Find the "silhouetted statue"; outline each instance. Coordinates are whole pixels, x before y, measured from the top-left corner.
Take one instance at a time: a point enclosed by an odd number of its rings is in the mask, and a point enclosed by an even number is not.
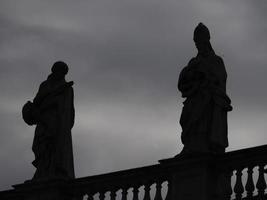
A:
[[[231,101],[226,93],[226,83],[227,75],[222,58],[216,55],[210,43],[210,34],[208,28],[200,22],[194,31],[194,41],[198,52],[197,56],[191,59],[186,67],[184,67],[180,74],[178,84],[178,89],[182,92],[182,97],[187,99],[182,103],[184,104],[180,120],[182,131],[181,138],[184,145],[181,155],[201,153],[224,153],[225,149],[228,145],[227,130],[227,112],[232,110]]]
[[[36,126],[32,149],[35,155],[35,159],[32,164],[36,167],[36,171],[32,180],[63,179],[67,179],[74,178],[74,169],[73,156],[72,143],[71,130],[74,124],[74,120],[73,87],[72,89],[73,82],[65,82],[65,76],[68,71],[68,66],[63,62],[59,61],[53,64],[51,71],[52,72],[45,81],[41,83],[38,93],[32,102],[27,102],[23,108],[23,117],[26,123],[30,125],[36,124]]]

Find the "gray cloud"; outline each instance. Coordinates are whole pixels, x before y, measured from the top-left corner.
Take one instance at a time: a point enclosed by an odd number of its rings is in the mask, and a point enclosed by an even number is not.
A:
[[[212,36],[211,41],[216,52],[223,57],[228,71],[228,92],[232,99],[235,110],[229,116],[229,128],[230,150],[265,144],[267,140],[265,133],[267,128],[265,124],[267,95],[264,91],[267,81],[265,77],[266,71],[267,33],[265,1],[235,1],[211,0],[197,1],[145,0],[128,1],[116,0],[79,1],[63,0],[45,1],[28,0],[12,1],[1,1],[0,12],[0,31],[1,35],[0,46],[0,83],[1,91],[0,114],[1,137],[0,144],[2,148],[1,155],[0,189],[8,188],[10,185],[22,182],[33,176],[31,145],[34,127],[27,127],[21,119],[20,112],[22,105],[34,96],[40,82],[46,78],[54,61],[61,59],[67,62],[71,68],[67,79],[74,80],[76,115],[76,122],[73,132],[76,172],[77,177],[152,164],[159,159],[173,156],[181,150],[179,116],[181,111],[182,101],[176,87],[179,72],[196,53],[192,39],[193,28],[201,21],[209,26]]]

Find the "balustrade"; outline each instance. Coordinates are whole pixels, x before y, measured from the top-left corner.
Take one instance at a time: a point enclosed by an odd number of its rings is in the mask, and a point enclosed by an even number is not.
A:
[[[98,192],[94,193],[88,192],[83,192],[79,194],[73,195],[77,197],[79,198],[77,199],[90,200],[117,200],[115,199],[122,200],[129,200],[129,191],[131,194],[131,200],[151,200],[151,193],[150,195],[151,190],[151,186],[155,184],[156,183],[149,183],[151,184],[146,183],[146,184],[142,186],[141,184],[130,187],[125,187],[118,189],[113,189],[109,191],[107,190],[102,190]],[[156,187],[155,196],[153,200],[164,200],[162,197],[162,182],[158,181],[156,184]],[[143,197],[144,198],[140,199],[140,193],[143,192]],[[167,200],[168,194],[167,194],[165,199]],[[142,187],[145,190],[141,190]]]
[[[260,165],[244,167],[242,168],[238,168],[235,170],[235,174],[233,175],[234,179],[232,179],[232,187],[228,188],[226,194],[225,199],[231,199],[242,200],[240,199],[252,200],[256,198],[260,200],[262,200],[267,199],[266,194],[266,179],[264,173],[264,164],[260,164]],[[256,182],[253,180],[256,179]],[[231,193],[234,192],[234,194]],[[229,177],[228,178],[230,181]]]
[[[208,156],[203,158],[199,156],[188,159],[178,159],[176,158],[160,161],[160,164],[133,169],[125,170],[101,175],[79,178],[69,181],[58,181],[60,182],[51,181],[47,183],[34,185],[30,183],[15,185],[13,190],[5,191],[0,192],[0,200],[10,200],[27,199],[26,196],[34,193],[45,193],[52,188],[67,196],[72,200],[168,200],[180,200],[191,199],[190,194],[197,191],[201,193],[208,188],[206,199],[202,197],[201,199],[228,200],[267,200],[266,189],[267,188],[266,181],[267,149],[267,145],[263,146],[235,151],[226,153],[220,156]],[[180,198],[179,192],[184,192],[184,196],[189,198]],[[188,187],[186,192],[180,187],[184,188]],[[206,186],[201,185],[203,180]],[[196,185],[195,181],[199,181]],[[205,192],[201,195],[205,196]]]
[[[165,200],[161,197],[163,196],[163,192],[167,193],[165,199],[170,199],[168,193],[168,189],[162,191],[162,184],[167,181],[169,185],[170,184],[167,179],[167,175],[164,179],[164,172],[161,167],[161,165],[156,165],[147,167],[134,169],[111,173],[109,174],[89,177],[77,179],[72,181],[68,190],[72,192],[72,196],[80,196],[80,199],[97,200],[161,200]],[[151,198],[151,189],[155,184],[154,199]],[[139,198],[143,195],[142,199]],[[98,194],[98,197],[95,196]]]
[[[267,200],[266,189],[267,187],[265,174],[266,172],[265,167],[267,164],[267,145],[261,146],[248,149],[245,149],[227,153],[221,159],[218,163],[223,166],[221,168],[228,169],[228,184],[227,188],[224,188],[225,192],[224,193],[224,199],[229,199],[242,200],[240,199],[250,200],[254,199],[261,200]],[[230,185],[229,181],[231,181],[232,188]],[[224,175],[225,179],[227,176]]]

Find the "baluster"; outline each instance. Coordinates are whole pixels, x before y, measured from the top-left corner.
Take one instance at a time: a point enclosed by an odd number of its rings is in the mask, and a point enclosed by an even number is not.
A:
[[[237,169],[236,174],[236,185],[235,183],[234,189],[236,200],[241,200],[242,198],[242,193],[244,192],[244,188],[242,182],[242,168],[238,168],[240,169]]]
[[[92,192],[90,192],[86,195],[88,195],[87,200],[94,200],[93,194],[94,195]]]
[[[258,191],[258,195],[259,199],[264,199],[264,195],[266,187],[266,184],[264,176],[264,164],[260,164],[259,166],[259,170],[258,168],[259,172],[258,180],[256,186],[256,187]]]
[[[128,188],[129,187],[123,187],[122,190],[122,196],[121,200],[127,200]]]
[[[167,181],[167,192],[165,200],[171,200],[172,186],[170,181]]]
[[[144,186],[144,192],[145,190],[144,199],[142,200],[151,200],[150,193],[150,188],[151,190],[150,185],[150,183],[146,183]]]
[[[99,194],[99,200],[104,200],[105,198],[105,191],[100,191]]]
[[[113,188],[110,192],[110,200],[116,200],[116,190],[114,189]]]
[[[225,171],[222,176],[222,180],[220,181],[222,181],[220,185],[222,188],[222,197],[220,197],[221,199],[230,200],[231,198],[232,193],[233,191],[231,185],[231,178],[233,174],[233,171],[231,170],[232,171],[228,170],[230,171]]]
[[[159,179],[156,183],[156,192],[154,200],[162,200],[162,196],[161,192],[162,186],[162,181],[160,180]]]
[[[138,187],[137,185],[133,187],[133,200],[138,200],[139,198],[138,197],[139,189],[139,185]]]
[[[83,194],[78,194],[80,195],[74,195],[76,196],[72,199],[83,200],[85,195]]]
[[[247,200],[252,200],[253,196],[253,193],[255,189],[253,178],[253,166],[249,166],[247,171],[248,175],[246,184],[245,188],[247,192]]]

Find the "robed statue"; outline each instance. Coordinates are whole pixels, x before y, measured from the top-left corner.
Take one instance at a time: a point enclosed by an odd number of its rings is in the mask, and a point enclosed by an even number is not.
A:
[[[28,101],[23,108],[23,118],[26,123],[30,125],[36,125],[32,149],[36,158],[32,163],[36,169],[33,180],[66,179],[70,179],[74,178],[74,171],[73,154],[71,130],[74,124],[74,105],[73,101],[74,95],[72,86],[74,82],[68,82],[65,80],[65,76],[68,72],[68,68],[67,64],[61,61],[59,61],[54,63],[51,70],[52,72],[44,82],[42,82],[36,95],[32,102]]]
[[[184,147],[180,155],[185,155],[201,153],[205,153],[220,154],[225,152],[225,148],[228,146],[227,125],[227,112],[232,110],[230,98],[226,95],[226,85],[227,75],[224,63],[222,58],[215,54],[210,42],[210,33],[207,27],[200,22],[194,31],[194,39],[195,45],[198,51],[197,55],[190,60],[187,66],[183,68],[180,74],[178,82],[178,90],[182,93],[182,97],[186,99],[184,100],[180,123],[182,130],[181,139]]]

